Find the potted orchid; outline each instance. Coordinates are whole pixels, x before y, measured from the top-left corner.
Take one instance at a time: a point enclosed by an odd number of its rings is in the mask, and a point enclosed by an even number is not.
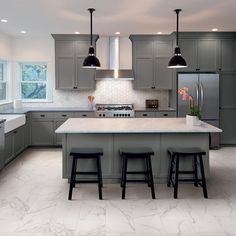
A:
[[[200,123],[199,119],[201,119],[201,111],[198,105],[198,104],[195,103],[193,96],[189,94],[189,89],[188,87],[184,87],[180,89],[179,88],[178,92],[182,97],[182,101],[189,101],[190,109],[190,113],[186,115],[186,120],[187,124],[195,125],[199,125]]]

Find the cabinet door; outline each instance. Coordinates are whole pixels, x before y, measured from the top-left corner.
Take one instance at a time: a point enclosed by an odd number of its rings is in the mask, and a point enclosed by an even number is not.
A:
[[[153,51],[154,47],[153,45],[153,41],[143,40],[145,41],[135,41],[133,44],[133,58],[134,78],[134,87],[137,89],[150,89],[154,87],[154,80],[153,59]]]
[[[156,90],[157,89],[172,89],[173,77],[173,70],[172,70],[167,67],[169,60],[169,58],[156,58],[155,61],[155,82],[154,82]]]
[[[221,144],[236,144],[236,121],[235,123],[236,117],[236,109],[221,109],[220,114],[220,127],[223,131],[221,134]]]
[[[84,59],[84,57],[76,57],[76,87],[79,89],[84,89],[88,90],[91,89],[95,89],[95,69],[87,68],[82,68],[83,63]]]
[[[135,113],[135,117],[138,118],[154,118],[156,116],[155,113],[156,112],[148,112],[150,111],[144,112],[140,111],[136,111]]]
[[[26,116],[25,131],[25,140],[24,145],[26,149],[30,144],[31,146],[31,120],[30,115],[31,117],[30,113],[27,113]]]
[[[54,141],[54,121],[52,120],[48,120],[32,119],[31,125],[32,123],[31,132],[32,145],[53,145]]]
[[[214,71],[218,70],[219,66],[218,59],[218,41],[214,39],[199,39],[197,42],[197,51],[198,65],[198,69],[205,71],[209,70]]]
[[[197,68],[197,63],[196,46],[196,40],[192,39],[180,39],[179,44],[179,48],[180,46],[181,53],[183,57],[186,61],[187,65],[187,68],[182,68],[177,71],[195,71]]]
[[[173,51],[173,40],[169,40],[168,39],[164,40],[156,40],[155,43],[155,52],[154,57],[162,57],[160,58],[166,57],[170,59],[171,55],[172,57]]]
[[[221,67],[222,71],[235,71],[236,69],[236,41],[235,39],[229,40],[229,39],[227,40],[221,40],[220,44],[221,44],[220,48],[221,52]]]
[[[5,140],[4,127],[4,123],[1,123],[0,126],[0,170],[3,168],[5,160],[4,157],[4,152]]]
[[[14,133],[12,132],[8,132],[10,133],[5,134],[5,140],[4,157],[4,163],[6,164],[11,161],[14,157]]]
[[[24,143],[25,134],[24,136],[25,132],[25,126],[22,126],[13,131],[14,135],[14,155],[17,156],[20,152],[24,150],[24,146],[25,142]]]
[[[55,46],[55,51],[56,59],[55,57],[56,75],[56,89],[72,89],[76,86],[75,83],[75,72],[76,74],[75,65],[75,45],[73,41],[56,41]]]

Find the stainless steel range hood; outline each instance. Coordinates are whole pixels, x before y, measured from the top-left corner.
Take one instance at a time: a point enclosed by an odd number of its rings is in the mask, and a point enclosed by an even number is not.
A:
[[[134,80],[134,78],[133,71],[130,69],[120,69],[119,66],[120,55],[120,50],[119,37],[114,37],[109,37],[109,68],[107,69],[97,69],[96,72],[96,80],[120,80],[118,81],[125,80]]]

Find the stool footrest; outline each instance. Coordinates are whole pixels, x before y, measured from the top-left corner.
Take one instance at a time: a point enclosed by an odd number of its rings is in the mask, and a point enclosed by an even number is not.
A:
[[[73,182],[78,183],[98,183],[98,180],[76,180]]]
[[[97,172],[82,172],[78,171],[80,172],[74,172],[74,174],[88,175],[96,175],[99,173]]]
[[[126,174],[144,174],[145,175],[149,173],[146,171],[127,171]]]

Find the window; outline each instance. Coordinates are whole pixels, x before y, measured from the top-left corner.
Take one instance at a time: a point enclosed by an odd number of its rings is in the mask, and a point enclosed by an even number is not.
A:
[[[0,103],[4,102],[8,99],[8,95],[7,92],[8,94],[7,87],[8,87],[7,82],[7,62],[5,61],[0,60]]]
[[[48,80],[47,71],[48,73],[47,63],[21,63],[21,98],[26,101],[37,101],[47,100],[48,98]]]

